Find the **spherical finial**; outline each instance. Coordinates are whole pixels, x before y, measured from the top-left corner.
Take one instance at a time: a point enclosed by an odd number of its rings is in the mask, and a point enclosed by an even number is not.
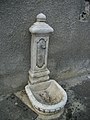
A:
[[[46,16],[42,13],[41,13],[36,16],[38,17],[36,17],[38,22],[42,22],[46,21]]]

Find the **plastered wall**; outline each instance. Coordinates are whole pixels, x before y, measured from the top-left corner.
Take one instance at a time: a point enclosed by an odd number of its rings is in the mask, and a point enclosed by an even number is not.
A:
[[[82,12],[84,9],[84,0],[0,0],[0,95],[19,90],[23,88],[27,83],[28,79],[28,73],[30,66],[30,41],[31,35],[28,30],[31,25],[35,22],[35,19],[36,15],[42,12],[43,13],[47,16],[47,23],[54,28],[54,32],[50,37],[49,51],[48,62],[48,67],[51,72],[50,77],[53,78],[58,81],[58,80],[62,80],[66,79],[80,75],[84,73],[89,73],[90,57],[90,19],[88,16],[88,22],[80,22],[79,20],[79,16]]]

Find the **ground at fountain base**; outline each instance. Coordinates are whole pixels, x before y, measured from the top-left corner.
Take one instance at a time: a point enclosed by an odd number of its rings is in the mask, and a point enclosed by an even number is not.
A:
[[[90,120],[90,79],[86,76],[82,76],[77,78],[71,79],[60,81],[56,81],[66,90],[68,97],[68,101],[65,107],[65,111],[63,115],[59,118],[54,120]],[[6,96],[3,96],[5,95],[0,96],[0,120],[35,120],[37,118],[37,114],[34,112],[26,105],[14,94],[10,94]],[[23,96],[23,92],[24,92],[23,90],[22,94]]]

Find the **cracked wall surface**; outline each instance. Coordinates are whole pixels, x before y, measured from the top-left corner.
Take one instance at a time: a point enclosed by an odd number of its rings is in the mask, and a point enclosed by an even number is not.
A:
[[[56,80],[62,80],[67,79],[85,74],[90,74],[90,17],[88,17],[88,22],[84,22],[84,23],[79,21],[79,16],[82,12],[83,11],[85,6],[84,5],[85,1],[83,0],[47,0],[7,0],[0,0],[0,95],[15,91],[23,88],[27,82],[28,80],[28,73],[30,66],[30,42],[31,35],[28,30],[31,25],[35,22],[36,15],[42,12],[43,13],[47,16],[47,23],[53,27],[54,28],[54,32],[50,37],[49,51],[48,62],[48,68],[50,69],[51,73],[50,77],[54,78]]]

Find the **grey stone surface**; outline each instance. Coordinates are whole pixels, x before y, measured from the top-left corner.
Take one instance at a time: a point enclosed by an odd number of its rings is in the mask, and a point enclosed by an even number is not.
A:
[[[35,120],[35,119],[37,116],[34,112],[29,109],[28,108],[28,107],[23,104],[16,96],[12,94],[13,95],[9,95],[6,99],[5,97],[1,102],[0,100],[0,109],[1,107],[0,112],[0,120]]]
[[[90,79],[87,78],[87,76],[81,76],[83,77],[79,77],[74,79],[69,79],[67,83],[67,79],[65,82],[64,80],[64,84],[62,81],[58,83],[62,84],[63,87],[66,91],[68,95],[68,101],[66,106],[65,111],[61,118],[57,119],[60,120],[89,120],[90,118],[90,111],[89,113],[90,109],[90,88],[89,90],[90,84]]]
[[[27,83],[28,79],[28,73],[30,66],[30,38],[31,36],[28,29],[34,23],[36,15],[41,12],[48,16],[47,17],[47,22],[54,28],[55,32],[51,35],[50,40],[49,56],[48,63],[48,67],[51,71],[51,75],[53,78],[57,78],[57,80],[64,79],[74,76],[77,76],[77,73],[82,73],[83,71],[88,73],[90,64],[90,18],[88,18],[88,22],[84,23],[80,22],[79,20],[79,16],[82,11],[83,11],[84,7],[84,0],[32,0],[0,0],[0,95],[18,90],[22,88]]]
[[[73,79],[65,80],[64,82],[62,81],[58,81],[61,86],[65,89],[68,95],[68,101],[65,107],[65,111],[63,115],[59,118],[54,120],[90,120],[90,79],[87,79],[86,76],[82,76],[84,77],[80,77]],[[35,120],[37,116],[37,114],[36,114],[32,111],[19,100],[16,96],[12,94],[13,95],[1,96],[0,99],[0,120]],[[23,96],[23,93],[22,94]]]

